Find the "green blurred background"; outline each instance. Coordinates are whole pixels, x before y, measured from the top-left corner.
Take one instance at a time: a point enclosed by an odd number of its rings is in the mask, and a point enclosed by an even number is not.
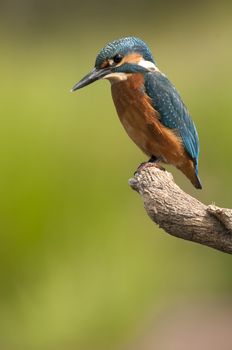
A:
[[[73,94],[69,92],[71,87],[92,68],[97,52],[108,42],[123,36],[134,35],[143,38],[150,46],[160,69],[164,71],[176,86],[190,110],[198,129],[201,143],[200,174],[203,184],[203,191],[196,191],[183,175],[171,168],[177,182],[182,188],[206,203],[214,202],[219,206],[232,207],[231,175],[232,171],[231,139],[232,119],[231,67],[232,57],[232,15],[230,2],[144,1],[140,2],[74,1],[9,0],[0,2],[0,36],[1,44],[0,67],[1,76],[0,181],[0,350],[37,349],[70,349],[93,350],[118,349],[131,342],[152,315],[157,315],[178,300],[230,296],[232,289],[231,256],[169,236],[155,226],[146,215],[140,197],[129,188],[127,182],[140,162],[146,158],[128,138],[119,122],[111,99],[109,82],[101,81]]]

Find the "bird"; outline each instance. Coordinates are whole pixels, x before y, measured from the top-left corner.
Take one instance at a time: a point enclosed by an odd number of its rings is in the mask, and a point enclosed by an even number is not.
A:
[[[198,174],[199,140],[197,130],[188,110],[175,87],[170,81],[165,74],[160,71],[153,56],[151,51],[145,42],[137,37],[129,36],[112,41],[102,48],[96,57],[94,69],[77,83],[72,87],[72,92],[82,88],[100,79],[106,79],[110,81],[112,97],[120,120],[124,128],[129,136],[133,141],[149,158],[147,164],[152,163],[164,163],[173,165],[185,175],[197,189],[202,189],[201,181]]]

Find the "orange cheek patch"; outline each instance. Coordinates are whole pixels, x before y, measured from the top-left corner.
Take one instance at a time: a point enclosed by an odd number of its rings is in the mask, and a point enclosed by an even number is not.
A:
[[[122,59],[122,64],[125,63],[137,63],[142,59],[144,58],[139,54],[137,53],[132,53],[124,57],[123,61]]]

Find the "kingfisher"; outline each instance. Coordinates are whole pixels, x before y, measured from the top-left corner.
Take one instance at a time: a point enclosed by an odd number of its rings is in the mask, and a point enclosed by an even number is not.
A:
[[[76,84],[74,86],[71,91],[75,91],[88,85],[100,79],[108,79],[111,84],[112,97],[120,120],[124,128],[129,136],[134,142],[149,158],[148,163],[165,163],[170,164],[182,171],[197,189],[201,189],[202,187],[198,172],[199,140],[196,128],[185,105],[176,89],[166,76],[158,68],[151,52],[145,42],[138,38],[134,37],[125,37],[109,43],[100,51],[96,58],[94,69]]]

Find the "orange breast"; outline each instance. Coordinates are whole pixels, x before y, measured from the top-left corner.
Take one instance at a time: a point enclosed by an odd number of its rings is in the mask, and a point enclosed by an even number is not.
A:
[[[166,162],[179,167],[186,157],[187,156],[181,141],[179,137],[171,130],[167,128],[160,122],[158,113],[152,106],[150,98],[144,93],[142,89],[144,81],[143,75],[138,73],[129,76],[128,79],[112,85],[112,95],[117,111],[119,117],[126,131],[131,138],[142,151],[149,156],[153,155],[157,157],[161,157]]]
[[[196,182],[195,166],[193,161],[186,152],[180,139],[177,135],[174,130],[169,129],[162,124],[159,119],[159,114],[153,107],[150,99],[144,92],[142,88],[144,81],[143,75],[138,73],[138,74],[129,75],[127,80],[112,84],[112,95],[119,118],[129,136],[142,151],[150,157],[151,156],[161,157],[164,162],[174,165],[182,171],[191,181],[195,186]]]

